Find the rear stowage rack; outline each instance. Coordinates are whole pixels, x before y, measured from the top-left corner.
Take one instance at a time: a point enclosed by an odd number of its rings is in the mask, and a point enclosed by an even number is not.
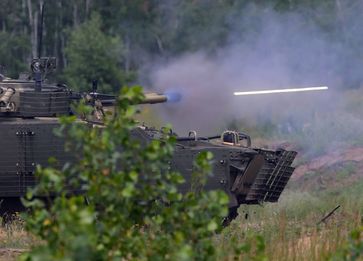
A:
[[[257,175],[255,180],[250,189],[244,200],[247,203],[251,203],[276,202],[279,198],[294,170],[294,169],[291,165],[293,161],[297,154],[295,151],[291,151],[279,150],[275,152],[271,151],[263,150],[259,150],[259,153],[265,157],[265,162],[263,166]]]

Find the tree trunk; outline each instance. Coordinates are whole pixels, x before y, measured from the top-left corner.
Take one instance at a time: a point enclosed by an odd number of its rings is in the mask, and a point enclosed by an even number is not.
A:
[[[60,68],[63,70],[67,65],[67,61],[65,53],[65,43],[66,45],[65,33],[63,29],[61,29],[65,26],[62,22],[65,15],[66,17],[69,12],[66,10],[69,10],[67,4],[64,4],[64,6],[62,1],[58,1],[58,4],[57,9],[58,7],[60,11],[59,14],[59,21],[60,21],[58,30],[60,31],[58,35],[59,39],[58,46],[59,44],[59,49],[58,54],[59,54],[58,58],[60,59]]]
[[[163,54],[164,52],[163,44],[161,38],[155,33],[154,32],[154,36],[156,40],[158,47],[160,53]]]
[[[32,0],[27,0],[28,14],[30,31],[31,39],[32,58],[38,57],[37,56],[37,48],[38,30],[38,12],[36,11],[33,16],[32,4]]]
[[[62,32],[60,39],[61,37],[60,41],[61,39],[60,43],[61,41],[61,48],[62,60],[64,68],[67,66],[67,60],[65,54],[65,38],[63,33]]]
[[[130,67],[130,52],[131,54],[130,45],[130,41],[129,36],[130,35],[126,34],[125,41],[125,64],[124,69],[126,73],[129,73]]]
[[[39,0],[39,9],[38,13],[39,13],[38,19],[41,20],[37,22],[36,27],[40,26],[39,30],[41,30],[41,32],[38,32],[38,37],[37,42],[39,40],[38,44],[40,44],[43,46],[37,47],[41,49],[38,49],[38,56],[41,57],[44,51],[41,51],[45,48],[43,48],[44,44],[44,39],[47,34],[46,28],[47,30],[46,23],[43,21],[41,21],[42,17],[42,13],[40,13],[45,11],[41,9],[44,8],[44,0]],[[43,15],[43,20],[44,18],[44,13]]]
[[[77,2],[74,2],[73,7],[73,24],[74,28],[78,27],[79,23],[78,10],[78,6]]]
[[[55,18],[55,25],[54,34],[53,51],[53,55],[56,57],[58,57],[58,50],[59,34],[59,16],[57,13],[57,16]]]
[[[88,18],[90,9],[92,2],[91,0],[86,0],[86,8],[85,6],[86,14],[86,18]]]

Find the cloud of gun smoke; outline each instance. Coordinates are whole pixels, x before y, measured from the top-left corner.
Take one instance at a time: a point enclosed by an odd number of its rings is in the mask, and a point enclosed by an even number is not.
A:
[[[202,51],[187,54],[170,60],[166,63],[152,64],[152,68],[150,75],[153,90],[162,91],[173,90],[181,92],[184,100],[177,104],[159,106],[162,114],[167,122],[172,123],[177,132],[184,133],[189,130],[197,130],[206,135],[214,134],[218,130],[226,128],[228,123],[235,119],[243,119],[260,123],[269,122],[278,126],[286,127],[303,128],[322,115],[341,110],[342,98],[341,91],[344,87],[348,75],[357,86],[357,79],[362,79],[362,62],[354,58],[347,62],[350,50],[345,45],[329,40],[329,36],[321,31],[311,23],[298,14],[279,14],[273,11],[266,11],[260,14],[259,27],[239,33],[238,29],[231,33],[230,43],[225,46],[212,55]],[[233,97],[233,91],[240,91],[305,87],[327,85],[331,89],[327,92],[320,92]],[[244,16],[240,23],[248,23],[248,17]]]

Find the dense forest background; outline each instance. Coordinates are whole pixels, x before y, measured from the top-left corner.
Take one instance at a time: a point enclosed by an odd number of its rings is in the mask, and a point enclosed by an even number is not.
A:
[[[303,23],[314,25],[323,33],[325,38],[346,50],[339,58],[341,64],[348,64],[353,60],[355,68],[363,66],[363,40],[359,18],[363,10],[363,4],[358,0],[345,1],[339,0],[273,0],[269,1],[257,0],[217,0],[213,1],[203,0],[170,0],[166,1],[148,0],[79,0],[72,1],[58,0],[51,1],[36,0],[1,0],[0,5],[0,61],[2,72],[12,77],[16,77],[20,71],[27,70],[29,62],[33,57],[37,57],[40,13],[40,4],[45,3],[45,9],[42,56],[55,56],[58,60],[58,69],[55,78],[68,84],[73,88],[86,90],[94,78],[99,80],[104,91],[115,91],[124,84],[137,82],[140,77],[140,68],[154,60],[166,60],[190,52],[201,50],[212,55],[236,38],[243,40],[244,33],[254,31],[258,33],[261,15],[269,9],[282,14],[296,12],[303,18]],[[363,77],[356,74],[352,78],[347,67],[346,71],[337,72],[349,87],[356,87],[361,85]],[[299,34],[298,27],[295,33]]]

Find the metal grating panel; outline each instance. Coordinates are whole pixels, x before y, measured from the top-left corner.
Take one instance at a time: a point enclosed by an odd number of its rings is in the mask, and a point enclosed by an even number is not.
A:
[[[264,165],[257,175],[256,179],[251,188],[245,199],[246,201],[257,202],[276,202],[279,198],[288,181],[293,173],[294,169],[291,165],[297,153],[293,151],[280,151],[275,156],[275,158],[270,155],[266,155],[266,161]],[[264,153],[263,151],[260,152]]]
[[[47,92],[43,91],[41,92],[23,92],[19,93],[20,99],[20,105],[19,109],[22,116],[27,117],[33,117],[52,116],[69,113],[69,100],[70,100],[68,92]]]

